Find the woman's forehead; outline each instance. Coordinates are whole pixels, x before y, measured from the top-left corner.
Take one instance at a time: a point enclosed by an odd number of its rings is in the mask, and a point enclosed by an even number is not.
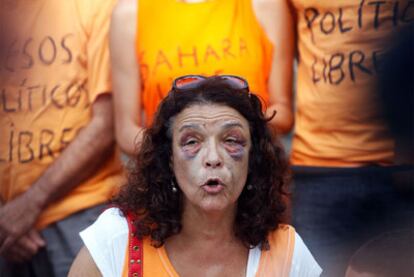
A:
[[[175,130],[180,130],[187,127],[200,128],[208,126],[218,126],[226,128],[234,126],[234,127],[238,126],[243,129],[249,127],[247,120],[236,110],[230,107],[225,105],[211,104],[197,104],[186,108],[177,115],[174,120],[173,125]]]

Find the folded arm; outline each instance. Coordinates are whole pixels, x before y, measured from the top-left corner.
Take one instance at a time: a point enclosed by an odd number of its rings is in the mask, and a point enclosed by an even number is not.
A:
[[[293,105],[293,63],[296,50],[295,41],[295,31],[293,14],[288,0],[254,0],[253,3],[256,15],[270,40],[274,46],[271,71],[269,81],[269,106],[266,112],[268,116],[272,115],[275,110],[277,114],[270,123],[281,133],[288,133],[292,128],[294,124]]]
[[[114,139],[113,130],[112,107],[112,98],[110,94],[105,94],[98,97],[94,103],[92,109],[92,118],[88,125],[81,129],[76,137],[61,154],[47,169],[33,185],[24,193],[20,195],[13,200],[3,205],[0,209],[0,255],[2,255],[20,238],[31,230],[40,214],[50,203],[58,200],[97,171],[97,170],[106,160],[113,150]]]
[[[140,141],[143,129],[142,127],[140,85],[140,80],[138,62],[135,49],[135,39],[137,35],[137,1],[127,0],[120,0],[113,11],[110,29],[110,51],[112,67],[112,75],[114,94],[115,131],[118,144],[123,152],[132,156],[135,152],[137,143]]]

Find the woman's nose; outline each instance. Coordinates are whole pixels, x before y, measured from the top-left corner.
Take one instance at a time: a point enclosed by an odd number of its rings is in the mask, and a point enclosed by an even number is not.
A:
[[[205,167],[210,168],[216,168],[222,166],[223,163],[222,158],[219,152],[218,145],[218,143],[214,140],[210,140],[208,143],[206,151],[206,154],[204,162]]]

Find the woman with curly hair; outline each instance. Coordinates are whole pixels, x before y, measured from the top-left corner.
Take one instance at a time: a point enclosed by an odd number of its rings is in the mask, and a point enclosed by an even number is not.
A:
[[[236,76],[225,75],[206,78],[195,74],[176,78],[168,95],[161,103],[152,126],[146,130],[129,177],[129,182],[115,199],[116,207],[106,210],[94,224],[80,234],[85,244],[72,267],[70,276],[318,276],[322,271],[300,238],[291,226],[280,224],[285,207],[283,199],[286,187],[287,165],[283,150],[269,127],[269,118],[265,118],[259,98],[250,92],[246,81]]]

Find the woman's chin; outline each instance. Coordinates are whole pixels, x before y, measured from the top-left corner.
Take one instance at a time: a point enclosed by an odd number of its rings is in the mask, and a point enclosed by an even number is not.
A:
[[[229,210],[233,209],[235,207],[234,203],[231,202],[226,199],[225,202],[223,199],[219,199],[219,197],[215,197],[217,198],[209,199],[204,199],[200,204],[199,202],[199,207],[203,212],[208,213],[213,213],[215,214],[220,213],[224,213]]]

